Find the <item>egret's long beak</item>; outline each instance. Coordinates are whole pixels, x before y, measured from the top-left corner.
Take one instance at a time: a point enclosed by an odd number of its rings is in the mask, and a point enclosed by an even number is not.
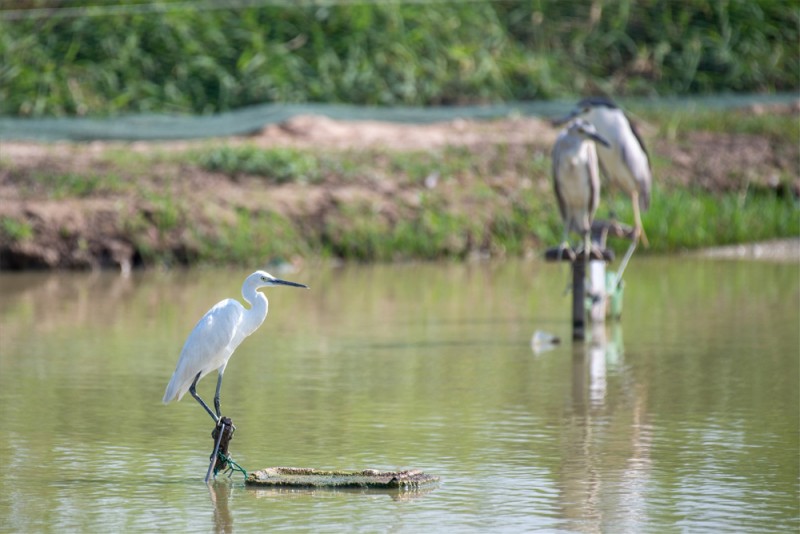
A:
[[[598,143],[606,147],[606,148],[610,148],[610,143],[604,138],[598,134],[596,133],[590,132],[586,132],[589,137],[597,143]]]
[[[293,287],[297,287],[304,288],[308,289],[308,286],[304,284],[288,281],[276,278],[276,279],[271,280],[274,285],[284,285]]]
[[[577,109],[572,111],[567,115],[561,118],[553,119],[551,122],[552,125],[557,127],[565,124],[577,117],[581,114],[581,110]]]

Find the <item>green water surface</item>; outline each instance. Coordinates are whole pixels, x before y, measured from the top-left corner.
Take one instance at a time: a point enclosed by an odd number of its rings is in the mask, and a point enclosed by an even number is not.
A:
[[[420,492],[387,492],[248,489],[239,474],[207,487],[203,482],[211,446],[212,419],[189,397],[164,407],[160,401],[186,336],[202,313],[221,298],[237,296],[247,270],[140,271],[125,279],[115,273],[0,274],[0,399],[5,415],[0,436],[0,530],[12,532],[249,531],[471,531],[644,532],[699,531],[796,532],[800,527],[800,394],[800,264],[677,258],[635,258],[627,270],[623,321],[594,331],[589,343],[571,343],[566,269],[537,261],[482,264],[423,264],[363,266],[310,266],[279,276],[310,285],[312,289],[269,288],[270,313],[263,327],[243,343],[228,365],[222,392],[222,410],[238,425],[230,452],[248,470],[282,465],[326,469],[419,469],[442,478],[439,484]],[[531,338],[537,329],[559,335],[563,342],[548,352],[532,351]],[[214,374],[200,382],[199,393],[211,401],[215,379]]]

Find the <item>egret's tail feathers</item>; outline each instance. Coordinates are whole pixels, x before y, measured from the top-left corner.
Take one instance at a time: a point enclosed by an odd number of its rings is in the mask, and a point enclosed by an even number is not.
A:
[[[174,392],[170,391],[170,387],[168,386],[162,399],[163,404],[167,404],[173,400],[175,400],[175,396]]]
[[[164,404],[168,404],[170,402],[174,400],[179,401],[185,392],[183,391],[175,376],[173,376],[166,388],[162,401]]]

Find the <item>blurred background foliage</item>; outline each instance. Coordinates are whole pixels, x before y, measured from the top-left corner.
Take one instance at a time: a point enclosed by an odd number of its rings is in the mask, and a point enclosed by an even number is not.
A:
[[[213,113],[266,102],[314,102],[388,106],[466,104],[570,97],[603,92],[614,96],[689,95],[729,92],[796,91],[800,85],[800,2],[793,0],[691,0],[363,1],[291,2],[280,0],[183,1],[131,0],[0,0],[0,116],[98,116],[137,112]]]

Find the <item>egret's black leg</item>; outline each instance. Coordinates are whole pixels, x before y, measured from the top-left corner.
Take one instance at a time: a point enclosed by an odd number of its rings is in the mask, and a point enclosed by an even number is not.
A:
[[[216,408],[217,421],[221,417],[220,402],[220,393],[224,370],[220,369],[218,376],[218,378],[214,400],[215,410]]]
[[[198,373],[189,389],[190,394],[194,397],[209,414],[215,422],[215,423],[219,421],[219,416],[214,414],[211,410],[201,398],[197,395],[196,390],[196,385],[201,373]],[[216,410],[219,412],[219,409]]]

